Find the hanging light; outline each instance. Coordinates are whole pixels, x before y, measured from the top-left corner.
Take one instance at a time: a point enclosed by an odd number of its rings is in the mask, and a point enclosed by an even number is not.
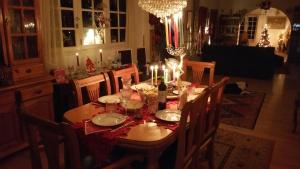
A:
[[[271,5],[271,1],[269,0],[263,0],[259,5],[261,9],[268,10],[270,9]]]
[[[188,5],[186,0],[139,0],[138,3],[139,7],[140,7],[144,10],[154,15],[159,18],[163,18],[179,12]]]

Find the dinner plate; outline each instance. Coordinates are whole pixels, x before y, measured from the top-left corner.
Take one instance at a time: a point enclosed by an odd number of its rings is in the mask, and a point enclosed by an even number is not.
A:
[[[138,100],[128,100],[128,101],[124,103],[120,103],[122,104],[120,105],[128,110],[135,110],[139,109],[143,107],[144,103]]]
[[[172,122],[176,122],[180,121],[181,113],[181,111],[179,110],[165,109],[163,110],[158,111],[155,113],[155,117],[161,120]]]
[[[121,124],[127,119],[127,116],[121,114],[115,113],[100,113],[102,114],[98,114],[91,119],[92,123],[99,126],[113,126]]]
[[[98,99],[99,102],[103,103],[107,104],[105,103],[111,104],[116,103],[120,103],[120,96],[116,95],[106,95],[108,96],[103,96],[99,98]]]
[[[149,84],[145,83],[140,83],[136,85],[132,85],[131,88],[133,90],[147,90],[145,91],[153,90],[155,87]]]

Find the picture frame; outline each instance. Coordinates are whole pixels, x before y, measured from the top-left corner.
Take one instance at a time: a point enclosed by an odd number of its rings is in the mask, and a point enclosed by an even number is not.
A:
[[[268,17],[267,18],[267,25],[268,25],[270,29],[285,29],[286,25],[286,17],[280,16],[270,16]]]

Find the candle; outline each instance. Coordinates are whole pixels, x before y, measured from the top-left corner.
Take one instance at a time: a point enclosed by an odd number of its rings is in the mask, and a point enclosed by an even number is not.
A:
[[[151,73],[151,83],[153,86],[153,72],[154,68],[152,64],[150,67]]]
[[[176,79],[176,64],[173,64],[173,68],[172,66],[173,70],[173,81],[177,80]]]
[[[165,71],[165,83],[169,82],[168,81],[168,77],[169,71],[167,68]]]
[[[102,49],[99,49],[100,58],[100,62],[102,62]]]
[[[162,64],[163,76],[165,82],[165,72],[166,74],[165,69],[166,69],[164,64],[163,66]]]
[[[157,75],[158,69],[158,65],[156,65],[154,66],[155,74],[155,83],[157,86]]]
[[[165,18],[165,27],[166,41],[166,47],[170,46],[169,45],[169,41],[168,36],[169,35],[168,30],[168,21],[166,16]]]
[[[79,53],[77,52],[75,53],[77,62],[77,67],[79,67],[80,66],[79,61]]]

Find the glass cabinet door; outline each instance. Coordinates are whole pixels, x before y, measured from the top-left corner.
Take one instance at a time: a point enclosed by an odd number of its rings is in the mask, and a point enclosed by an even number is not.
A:
[[[38,42],[39,40],[37,24],[37,18],[38,0],[6,0],[7,5],[7,9],[4,10],[7,16],[7,22],[6,27],[8,39],[9,46],[8,52],[10,56],[10,61],[12,64],[16,64],[25,60],[39,60],[40,56],[39,51],[38,53],[40,47]]]

